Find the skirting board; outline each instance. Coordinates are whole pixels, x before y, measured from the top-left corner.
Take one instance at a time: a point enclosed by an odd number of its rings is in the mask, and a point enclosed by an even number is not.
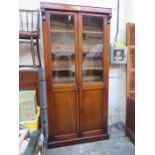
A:
[[[60,147],[65,146],[77,144],[82,143],[91,142],[96,141],[109,139],[109,134],[103,134],[101,135],[93,136],[89,137],[79,138],[70,140],[56,141],[48,142],[47,147],[50,148]]]

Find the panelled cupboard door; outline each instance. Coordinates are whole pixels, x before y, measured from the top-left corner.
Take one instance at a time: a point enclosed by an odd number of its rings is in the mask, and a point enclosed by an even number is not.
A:
[[[54,136],[53,140],[61,140],[65,139],[76,138],[79,132],[78,125],[79,120],[78,119],[78,102],[77,79],[77,71],[76,36],[76,25],[77,15],[73,13],[56,12],[52,11],[54,12],[49,12],[49,18],[50,24],[49,22],[50,45],[51,67],[52,83],[51,88],[52,86],[52,94],[51,92],[52,100],[51,105],[53,110],[52,111],[52,115],[53,119],[50,120],[52,125],[52,133]]]
[[[60,140],[70,138],[76,138],[77,136],[78,131],[77,126],[78,121],[77,118],[77,110],[76,91],[71,91],[73,90],[69,91],[55,92],[53,96],[54,104],[53,102],[54,112],[54,128],[55,140]]]
[[[79,16],[79,26],[80,43],[79,41],[80,49],[80,63],[79,67],[80,73],[80,77],[79,81],[80,85],[80,131],[82,136],[92,136],[100,134],[106,134],[106,127],[107,123],[105,119],[107,114],[106,103],[105,104],[104,82],[104,71],[105,67],[104,62],[105,64],[104,49],[104,16],[102,15],[84,14],[80,13]]]

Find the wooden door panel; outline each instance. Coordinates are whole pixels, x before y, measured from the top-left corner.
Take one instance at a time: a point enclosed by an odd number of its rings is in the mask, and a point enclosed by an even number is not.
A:
[[[82,114],[82,131],[85,132],[96,130],[102,129],[103,122],[102,116],[103,118],[103,91],[102,89],[96,90],[90,89],[92,90],[83,90],[82,99],[82,108],[81,106]]]
[[[54,104],[53,102],[54,114],[54,134],[57,135],[64,135],[65,138],[65,135],[74,133],[75,135],[78,131],[77,126],[78,122],[77,113],[77,98],[76,91],[68,91],[64,92],[55,92],[53,96]]]

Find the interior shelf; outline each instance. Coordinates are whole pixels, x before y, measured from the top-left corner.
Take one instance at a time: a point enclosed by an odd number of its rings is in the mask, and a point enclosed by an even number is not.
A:
[[[75,51],[71,50],[65,50],[59,49],[61,50],[57,49],[53,49],[51,50],[52,52],[50,53],[55,54],[60,53],[64,54],[65,53],[75,54]],[[104,51],[97,51],[89,50],[91,51],[85,50],[87,51],[83,51],[83,53],[84,55],[90,53],[95,53],[93,54],[97,53],[101,53]]]
[[[54,73],[55,72],[60,71],[70,71],[75,72],[75,68],[53,68]],[[100,71],[101,70],[102,72],[103,68],[101,67],[86,67],[82,69],[85,70],[89,70]]]
[[[85,50],[87,51],[83,51],[83,54],[94,53],[94,54],[97,53],[102,53],[104,51],[97,51],[89,50],[91,51]]]
[[[67,54],[72,55],[76,53],[72,51],[67,50],[69,51],[65,50],[66,51],[60,50],[52,50],[51,54],[58,55],[62,55],[60,54],[65,55]]]
[[[103,36],[103,31],[83,31],[83,33],[94,34],[102,34]]]
[[[75,47],[73,46],[74,47],[67,45],[69,44],[63,43],[64,44],[61,43],[59,44],[52,44],[51,52],[52,51],[58,51],[62,52],[65,51],[65,52],[70,51],[74,52],[75,51]]]
[[[101,67],[84,67],[83,70],[103,70],[103,68]]]
[[[49,31],[53,32],[64,33],[74,33],[74,30],[70,30],[60,29],[54,29],[53,31],[53,29]]]
[[[69,83],[74,83],[75,82],[75,78],[73,77],[67,78],[69,77],[55,77],[54,79],[53,77],[53,82],[56,84]]]
[[[72,30],[58,29],[53,29],[49,31],[53,32],[64,33],[69,33],[67,32],[71,33],[74,33],[76,31]],[[83,31],[83,33],[88,34],[102,34],[103,36],[103,31]]]
[[[76,31],[72,30],[58,29],[54,29],[53,31],[53,29],[49,31],[53,32],[64,33],[74,33]],[[83,31],[83,33],[88,34],[102,34],[103,36],[103,32],[101,31]]]
[[[74,72],[75,72],[75,68],[53,68],[54,73],[55,72],[60,71],[66,71],[71,72],[69,71]]]
[[[95,82],[102,81],[102,77],[94,76],[83,76],[83,81],[86,82],[93,82],[91,81]]]

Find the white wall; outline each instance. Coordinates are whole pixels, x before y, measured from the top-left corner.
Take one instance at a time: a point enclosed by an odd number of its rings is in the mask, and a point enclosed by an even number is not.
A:
[[[109,125],[114,124],[118,122],[122,122],[125,123],[125,118],[126,92],[126,66],[124,65],[110,65],[109,82]],[[20,0],[19,3],[20,8],[29,9],[35,9],[40,7],[40,2],[45,2],[62,3],[69,4],[82,5],[99,7],[103,7],[112,8],[111,30],[110,39],[112,44],[114,41],[116,31],[116,27],[117,7],[117,0],[66,0]],[[125,30],[126,22],[130,22],[134,21],[134,11],[133,0],[120,0],[120,24],[119,29],[120,29],[118,37],[119,42],[120,41],[125,41],[125,37],[126,32]],[[41,46],[42,51],[43,53],[43,50]]]

